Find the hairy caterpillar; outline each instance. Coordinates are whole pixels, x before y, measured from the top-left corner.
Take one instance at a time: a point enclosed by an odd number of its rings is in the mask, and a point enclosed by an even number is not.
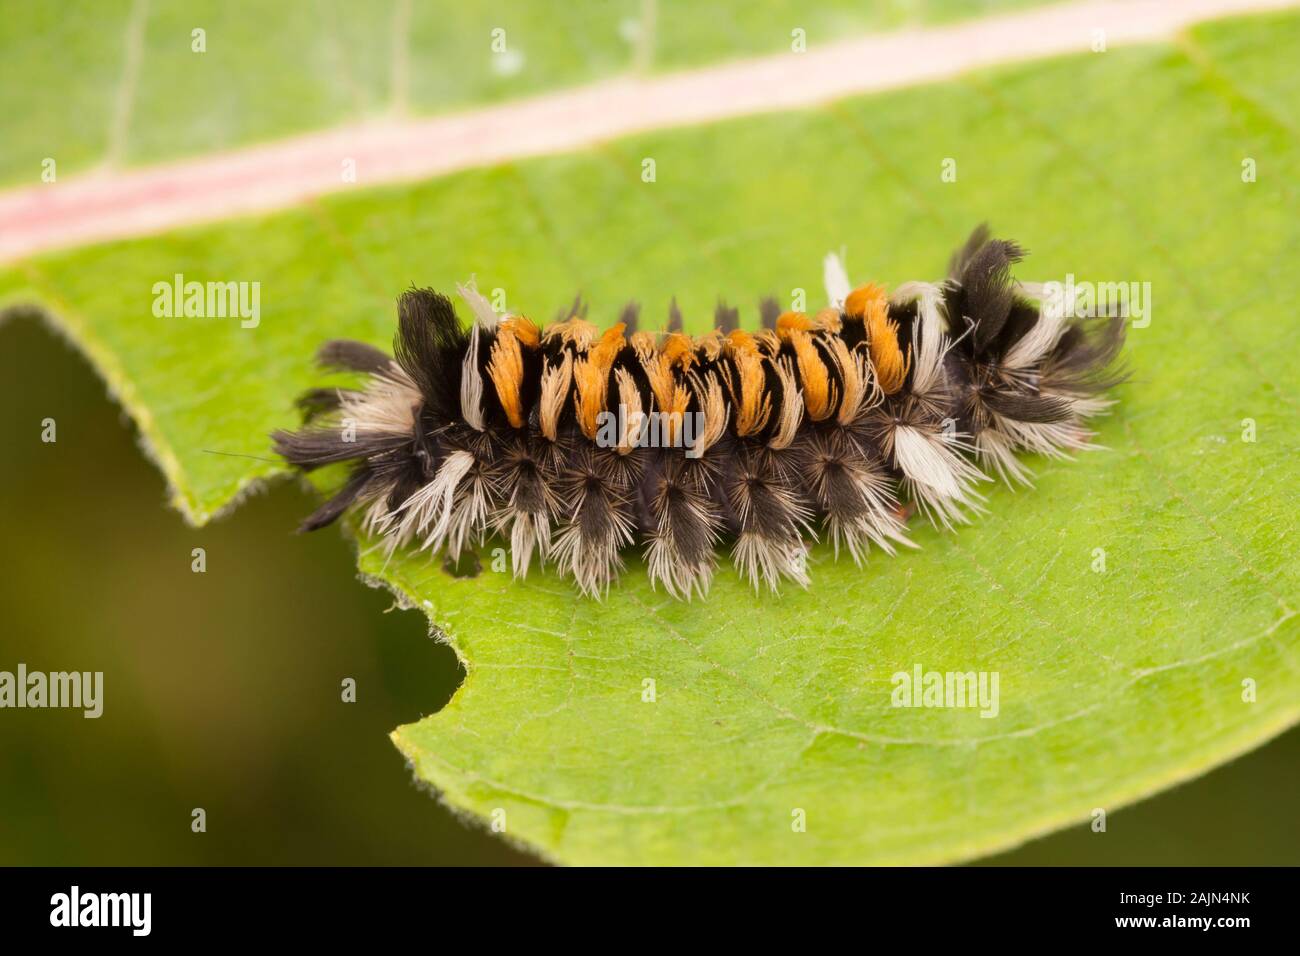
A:
[[[1059,457],[1091,445],[1084,422],[1113,404],[1100,394],[1124,377],[1110,368],[1123,343],[1124,317],[1075,317],[1071,305],[1010,277],[1022,249],[979,228],[952,258],[946,281],[905,283],[889,296],[879,284],[852,288],[838,259],[828,255],[824,271],[830,306],[814,315],[781,311],[772,299],[761,302],[762,329],[740,330],[737,311],[719,303],[713,332],[688,337],[674,300],[665,333],[636,332],[637,306],[625,306],[619,322],[603,333],[590,323],[580,300],[543,330],[522,315],[498,315],[472,286],[458,290],[475,316],[470,329],[462,328],[447,297],[416,288],[401,295],[393,358],[366,343],[332,340],[319,351],[321,365],[368,374],[363,388],[313,389],[299,400],[307,419],[301,431],[274,434],[277,453],[302,470],[352,461],[350,476],[339,491],[303,523],[303,531],[328,525],[354,505],[390,550],[412,544],[455,557],[493,532],[508,540],[515,576],[525,575],[533,558],[552,562],[586,594],[601,597],[622,569],[621,551],[641,541],[651,581],[680,599],[707,592],[724,542],[742,576],[776,590],[783,577],[807,586],[806,541],[822,533],[860,563],[872,544],[891,554],[907,539],[905,500],[947,529],[983,508],[976,484],[992,478],[1028,483],[1029,473],[1014,455],[1021,450]]]

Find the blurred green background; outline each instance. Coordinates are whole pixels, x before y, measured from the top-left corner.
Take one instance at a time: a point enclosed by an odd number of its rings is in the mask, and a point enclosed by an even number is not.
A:
[[[388,595],[357,582],[351,545],[335,531],[300,537],[289,533],[313,502],[295,483],[282,481],[204,529],[191,529],[165,503],[163,480],[136,445],[134,431],[84,360],[34,318],[19,317],[0,327],[0,426],[5,448],[0,484],[7,519],[0,526],[5,565],[0,585],[0,669],[104,670],[104,714],[96,721],[67,710],[4,710],[0,719],[0,864],[526,864],[534,861],[476,826],[463,823],[415,784],[386,733],[438,708],[449,698],[462,675],[452,650],[428,638],[423,615],[393,609]],[[1081,825],[991,859],[1000,864],[1294,864],[1300,857],[1300,730],[1292,730],[1261,749],[1184,786],[1110,815],[1105,835]],[[342,703],[339,683],[347,676],[357,680],[358,702]],[[207,572],[191,572],[191,548],[206,548]],[[191,833],[191,809],[207,811],[207,833]],[[57,421],[57,443],[41,443],[41,421]]]

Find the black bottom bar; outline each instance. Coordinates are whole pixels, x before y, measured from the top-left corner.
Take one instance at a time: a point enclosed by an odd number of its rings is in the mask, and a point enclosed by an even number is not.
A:
[[[400,928],[433,945],[472,931],[490,944],[513,932],[528,934],[530,943],[570,939],[614,945],[622,933],[668,945],[686,927],[692,938],[762,936],[783,928],[803,933],[849,934],[864,946],[902,935],[918,944],[1075,941],[1101,938],[1180,942],[1201,938],[1229,945],[1246,938],[1270,937],[1294,927],[1293,871],[1277,869],[1108,869],[700,870],[170,869],[48,869],[0,869],[0,913],[7,942],[36,936],[72,938],[80,944],[141,939],[207,943],[286,938],[298,943],[381,939]],[[608,936],[611,919],[625,929]]]

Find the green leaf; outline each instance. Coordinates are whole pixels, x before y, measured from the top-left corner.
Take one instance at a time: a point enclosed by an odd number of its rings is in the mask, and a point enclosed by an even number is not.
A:
[[[411,2],[407,0],[280,0],[272,5],[251,0],[64,0],[58,3],[5,3],[0,18],[0,48],[11,82],[0,85],[0,183],[39,183],[44,159],[54,158],[59,176],[100,165],[156,161],[251,143],[339,124],[442,111],[586,83],[636,70],[681,68],[741,55],[789,49],[792,28],[803,28],[809,45],[829,43],[851,34],[1035,5],[1042,0],[911,0],[906,4],[863,4],[854,0],[824,0],[812,11],[800,0],[774,0],[741,6],[726,0],[694,0],[690,3],[607,0],[582,4],[521,0],[496,5]],[[637,24],[650,10],[652,28],[644,40]],[[508,56],[494,55],[492,43],[499,38]],[[203,50],[196,51],[193,35],[203,29]]]
[[[230,454],[265,455],[269,430],[292,423],[292,396],[317,380],[308,357],[324,337],[391,338],[393,296],[411,281],[445,287],[476,272],[481,288],[506,288],[510,306],[544,317],[581,287],[603,319],[633,296],[653,315],[674,293],[700,329],[717,295],[748,304],[763,292],[817,291],[825,249],[846,246],[851,273],[892,283],[940,275],[949,250],[981,219],[1030,247],[1021,278],[1150,282],[1150,325],[1131,329],[1127,358],[1135,374],[1100,429],[1105,448],[1070,462],[1035,461],[1035,489],[989,488],[989,515],[951,535],[917,528],[921,551],[871,559],[863,570],[816,548],[810,589],[757,597],[724,569],[707,600],[682,605],[652,591],[636,561],[605,603],[584,600],[547,572],[513,583],[484,551],[476,577],[456,577],[423,554],[385,560],[362,540],[361,572],[424,611],[466,661],[467,681],[444,711],[394,732],[395,743],[451,806],[491,820],[550,859],[574,863],[924,863],[966,859],[1117,807],[1202,772],[1274,735],[1300,718],[1300,639],[1294,495],[1300,296],[1294,282],[1300,100],[1289,67],[1300,54],[1300,17],[1277,16],[1209,25],[1170,45],[1121,50],[978,74],[956,83],[839,103],[825,109],[645,135],[585,153],[472,172],[417,186],[332,198],[284,215],[44,258],[0,279],[0,299],[38,296],[93,358],[136,418],[189,516],[202,521],[276,466]],[[262,323],[254,330],[224,319],[154,319],[150,286],[180,271],[189,278],[262,282]],[[923,670],[998,672],[1000,711],[891,707],[892,676]],[[640,159],[656,158],[658,182],[640,182]],[[958,160],[955,184],[939,178],[946,157]],[[1246,158],[1256,160],[1257,182],[1242,181]]]

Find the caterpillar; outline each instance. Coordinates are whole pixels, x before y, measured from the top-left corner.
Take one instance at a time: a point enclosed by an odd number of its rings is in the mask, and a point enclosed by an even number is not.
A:
[[[1021,450],[1060,458],[1093,446],[1086,422],[1114,404],[1103,394],[1126,376],[1114,366],[1123,342],[1124,316],[1079,315],[1046,286],[1017,283],[1010,274],[1025,252],[980,226],[952,257],[946,280],[905,283],[890,294],[877,283],[852,287],[838,256],[823,264],[829,306],[813,314],[781,310],[771,297],[760,301],[761,328],[740,329],[738,310],[719,302],[712,332],[687,336],[675,298],[663,332],[638,331],[638,306],[630,303],[603,333],[590,322],[581,297],[543,329],[521,314],[498,314],[472,284],[457,287],[474,320],[464,329],[448,297],[416,287],[400,295],[393,355],[358,341],[330,340],[318,352],[321,367],[366,375],[359,388],[315,388],[301,397],[304,425],[272,436],[277,453],[302,472],[337,463],[352,464],[340,489],[303,522],[301,531],[320,529],[352,508],[389,551],[414,545],[455,559],[494,533],[508,541],[513,573],[522,578],[534,559],[551,563],[586,595],[602,598],[624,568],[623,551],[640,546],[652,584],[683,600],[707,593],[725,546],[742,578],[776,592],[784,579],[808,587],[807,544],[822,534],[861,565],[872,545],[888,554],[912,545],[905,524],[915,509],[946,530],[985,510],[982,481],[1030,484],[1031,472],[1015,457]]]

